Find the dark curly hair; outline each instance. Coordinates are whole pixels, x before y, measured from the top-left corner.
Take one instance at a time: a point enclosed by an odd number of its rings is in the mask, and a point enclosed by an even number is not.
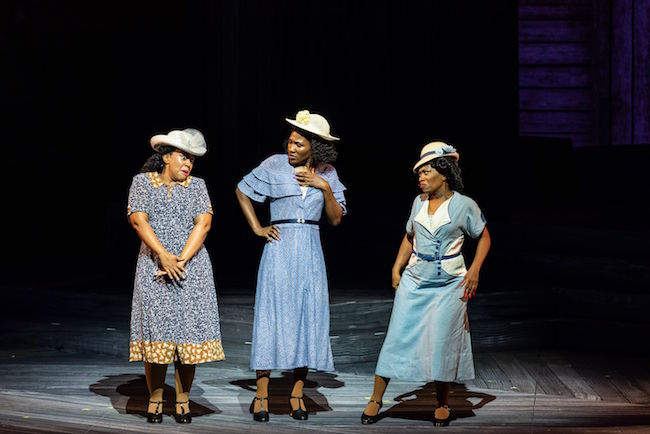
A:
[[[315,166],[321,163],[333,163],[337,160],[338,154],[333,142],[325,141],[316,135],[301,129],[293,128],[291,132],[295,131],[309,140],[311,148],[311,157],[313,165]],[[283,147],[286,153],[288,144],[288,138],[283,142]]]
[[[450,189],[457,192],[462,193],[464,186],[461,174],[461,170],[456,159],[454,157],[444,156],[436,158],[428,163],[433,168],[438,172],[445,177]]]
[[[138,173],[155,172],[162,172],[165,164],[162,157],[166,154],[173,152],[177,148],[170,146],[159,146],[157,152],[156,152],[148,158]]]

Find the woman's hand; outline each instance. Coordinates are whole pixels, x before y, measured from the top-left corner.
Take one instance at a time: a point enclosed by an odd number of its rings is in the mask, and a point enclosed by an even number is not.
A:
[[[464,293],[463,298],[468,299],[472,298],[476,292],[479,280],[479,270],[475,268],[470,267],[460,284],[459,287],[464,287]]]
[[[156,273],[156,275],[161,275],[165,274],[170,277],[178,281],[185,278],[185,270],[184,266],[187,261],[179,256],[165,252],[159,256],[160,262],[162,270]]]
[[[396,291],[398,287],[401,280],[401,275],[400,270],[393,269],[392,274],[392,286],[395,291]]]
[[[267,241],[272,242],[275,240],[280,240],[280,228],[275,225],[265,227],[261,227],[253,232],[258,236],[266,239]]]
[[[325,179],[318,175],[309,171],[303,170],[295,173],[295,176],[300,186],[310,186],[321,190],[325,190],[330,189],[330,185]]]

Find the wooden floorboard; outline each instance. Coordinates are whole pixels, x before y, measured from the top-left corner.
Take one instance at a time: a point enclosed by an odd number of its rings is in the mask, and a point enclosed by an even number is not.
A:
[[[475,354],[475,363],[477,375],[486,383],[488,389],[505,390],[511,390],[512,384],[510,377],[503,371],[493,356],[489,353]]]
[[[53,352],[48,354],[0,360],[0,432],[29,432],[106,433],[113,432],[152,433],[173,431],[186,433],[205,432],[326,432],[333,433],[376,432],[388,433],[406,429],[415,432],[429,432],[433,429],[430,419],[435,398],[433,385],[391,381],[385,397],[383,417],[375,426],[366,427],[359,425],[359,418],[372,387],[372,375],[348,373],[310,373],[305,389],[306,403],[311,413],[309,421],[300,423],[289,418],[287,398],[291,385],[289,373],[273,372],[271,380],[271,422],[265,424],[253,423],[248,409],[254,393],[254,374],[246,368],[220,363],[213,363],[198,367],[191,398],[192,411],[198,414],[190,426],[177,425],[169,415],[173,410],[172,372],[167,377],[165,420],[161,426],[147,424],[141,414],[145,409],[147,396],[141,364],[130,364],[123,361]],[[580,399],[569,397],[478,388],[455,384],[449,399],[457,418],[446,428],[446,432],[512,433],[518,432],[597,433],[643,432],[650,429],[650,406]],[[518,354],[491,354],[492,362],[499,365],[502,372],[507,364],[496,361],[501,357],[512,358]]]
[[[572,367],[572,365],[562,360],[547,360],[547,364],[549,368],[557,377],[572,393],[575,398],[593,400],[603,400],[594,390]]]
[[[612,370],[612,366],[605,361],[600,361],[586,357],[576,357],[574,364],[574,368],[581,378],[585,379],[590,386],[602,400],[612,402],[629,402],[619,389],[612,384],[609,380]]]
[[[548,366],[541,354],[528,353],[517,357],[535,380],[539,391],[546,394],[551,395],[567,397],[573,397],[573,394]]]
[[[305,390],[306,402],[311,414],[308,423],[299,423],[289,418],[287,399],[291,385],[291,372],[273,372],[271,383],[271,423],[254,424],[248,411],[255,387],[255,374],[248,369],[253,315],[251,296],[224,296],[219,299],[226,361],[199,366],[191,397],[193,410],[198,416],[190,426],[179,426],[168,416],[162,426],[147,425],[141,415],[146,405],[147,395],[141,363],[127,363],[128,333],[128,305],[122,298],[93,295],[57,298],[53,293],[52,302],[70,301],[77,310],[96,314],[68,318],[59,316],[33,322],[19,318],[4,324],[0,350],[0,432],[64,432],[69,433],[156,432],[325,432],[333,433],[414,431],[428,433],[432,429],[431,412],[436,398],[434,385],[391,381],[385,396],[383,419],[374,426],[360,426],[359,417],[372,391],[375,363],[384,338],[392,303],[391,299],[371,298],[364,301],[342,298],[332,299],[331,334],[336,373],[310,373]],[[505,351],[475,351],[476,379],[453,386],[450,401],[457,419],[447,428],[446,432],[515,433],[650,432],[650,358],[552,350],[509,350]],[[173,371],[170,367],[167,380],[165,412],[173,412]],[[520,328],[504,339],[511,342],[525,338]],[[489,321],[488,310],[475,308],[482,322]],[[542,326],[536,326],[534,342],[542,342]],[[485,345],[494,340],[488,328],[482,338]],[[523,302],[511,301],[512,309],[528,309]],[[498,300],[487,297],[492,307]]]
[[[495,360],[503,372],[507,373],[508,376],[512,385],[510,390],[526,393],[535,393],[537,383],[533,376],[528,371],[522,363],[516,358],[516,354],[510,352],[508,353],[501,353],[494,356]]]

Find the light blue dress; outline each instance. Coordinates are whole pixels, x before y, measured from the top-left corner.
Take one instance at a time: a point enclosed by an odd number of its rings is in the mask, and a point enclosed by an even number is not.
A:
[[[324,371],[334,371],[329,335],[329,298],[325,264],[321,245],[319,226],[299,223],[282,223],[277,225],[280,229],[280,241],[266,242],[258,271],[250,369],[258,370],[279,369],[290,369],[307,366],[313,369]],[[324,204],[323,192],[309,186],[304,195],[285,154],[277,154],[268,158],[243,178],[238,185],[239,190],[254,201],[263,202],[269,197],[270,203],[270,221],[289,219],[320,220]],[[344,190],[334,167],[328,164],[320,164],[315,172],[328,181],[335,197],[346,213]]]
[[[432,217],[428,215],[428,196],[423,194],[415,198],[405,232],[413,236],[414,250],[432,260],[426,260],[412,253],[397,290],[387,334],[376,367],[376,375],[410,381],[453,381],[474,379],[474,368],[466,302],[461,300],[464,291],[459,285],[467,271],[461,251],[465,234],[475,238],[481,235],[486,224],[485,219],[476,203],[470,198],[454,191],[452,196],[440,205]]]

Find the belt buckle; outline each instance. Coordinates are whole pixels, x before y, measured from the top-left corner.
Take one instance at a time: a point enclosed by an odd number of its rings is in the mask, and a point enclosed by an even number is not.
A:
[[[305,219],[303,218],[298,218],[297,221],[299,223],[305,223]]]

